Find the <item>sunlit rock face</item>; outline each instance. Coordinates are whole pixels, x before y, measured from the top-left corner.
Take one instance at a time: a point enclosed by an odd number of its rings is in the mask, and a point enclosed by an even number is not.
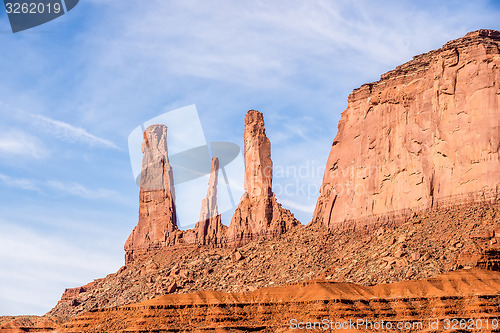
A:
[[[207,194],[206,198],[202,202],[200,216],[200,218],[195,228],[197,240],[197,243],[203,245],[210,245],[219,246],[225,243],[225,236],[228,228],[221,223],[221,217],[218,211],[217,200],[217,191],[219,167],[219,159],[215,156],[212,160],[211,171],[209,179]]]
[[[172,168],[169,162],[168,156],[167,139],[167,127],[164,125],[152,125],[145,130],[142,146],[143,158],[141,174],[139,201],[139,220],[137,225],[132,232],[125,244],[126,258],[126,262],[132,261],[137,257],[147,252],[175,242],[175,235],[178,230],[176,222],[175,193]]]
[[[409,62],[383,75],[378,82],[363,85],[349,96],[347,109],[343,111],[327,164],[319,198],[312,220],[331,228],[347,227],[352,228],[370,227],[381,223],[401,221],[418,210],[474,201],[496,199],[500,183],[499,149],[500,145],[500,31],[480,30],[468,34],[464,37],[447,43],[442,48],[415,57]]]
[[[244,148],[245,170],[245,192],[232,218],[227,235],[228,242],[234,246],[242,245],[253,239],[270,238],[283,233],[299,223],[290,211],[282,207],[277,201],[272,189],[273,164],[271,158],[271,146],[265,132],[263,114],[255,110],[249,110],[245,117]]]
[[[176,222],[175,193],[172,168],[169,162],[167,144],[167,127],[163,125],[152,125],[145,130],[142,146],[143,160],[141,175],[139,205],[139,221],[125,244],[126,264],[130,263],[146,253],[170,246],[207,245],[214,247],[238,247],[253,239],[270,238],[284,233],[292,227],[299,224],[290,211],[281,207],[272,191],[272,166],[270,141],[266,136],[262,112],[250,110],[245,117],[245,182],[246,192],[234,214],[229,227],[223,226],[217,206],[217,189],[219,166],[219,158],[213,157],[206,198],[201,203],[200,218],[194,229],[184,231],[178,229]]]

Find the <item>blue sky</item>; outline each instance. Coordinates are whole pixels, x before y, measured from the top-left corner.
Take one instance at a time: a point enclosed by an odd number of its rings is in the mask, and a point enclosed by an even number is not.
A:
[[[58,19],[28,31],[12,34],[4,10],[0,14],[0,315],[43,314],[55,305],[66,287],[76,287],[115,271],[123,264],[123,244],[137,222],[138,208],[138,189],[134,182],[128,154],[127,139],[132,130],[146,121],[167,111],[194,104],[197,108],[207,141],[233,142],[242,146],[243,120],[246,110],[257,109],[264,113],[267,134],[271,141],[274,166],[288,171],[275,176],[275,184],[296,190],[288,193],[277,193],[278,199],[304,223],[310,221],[325,163],[336,131],[340,113],[346,107],[348,93],[365,82],[377,81],[381,74],[421,53],[437,48],[448,41],[480,28],[499,29],[500,5],[492,1],[461,2],[453,1],[166,1],[82,0],[75,9]],[[302,168],[298,178],[290,170]],[[193,209],[198,210],[201,203],[193,202]]]

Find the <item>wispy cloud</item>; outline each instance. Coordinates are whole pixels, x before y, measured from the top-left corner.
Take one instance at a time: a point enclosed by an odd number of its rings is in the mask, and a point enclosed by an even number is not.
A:
[[[14,156],[27,157],[37,159],[41,159],[47,156],[48,152],[42,142],[37,138],[23,131],[19,130],[8,130],[4,131],[0,131],[0,154],[10,155]]]
[[[68,123],[37,114],[28,113],[31,118],[40,126],[51,134],[68,142],[78,142],[87,144],[91,146],[96,146],[114,149],[119,149],[118,146],[111,141],[91,134],[83,128],[74,126]]]
[[[4,117],[14,119],[20,122],[27,123],[32,126],[33,126],[34,130],[42,130],[48,134],[63,141],[71,143],[80,143],[88,145],[92,147],[98,147],[110,149],[119,149],[119,147],[112,141],[95,135],[90,133],[85,129],[60,120],[54,119],[40,114],[29,112],[11,107],[0,101],[0,112],[1,110]],[[29,142],[33,142],[35,138],[25,135],[16,140],[24,140]],[[15,150],[14,143],[8,142],[6,140],[6,149],[9,148],[14,151]],[[0,141],[0,150],[2,149],[2,145]],[[32,139],[29,141],[25,138]],[[16,133],[20,131],[12,131]],[[2,139],[0,135],[0,140]]]
[[[35,191],[40,191],[40,190],[35,184],[32,180],[27,179],[23,178],[14,178],[1,173],[0,174],[0,181],[4,183],[6,185],[10,187],[19,188],[24,190]]]
[[[304,224],[310,220],[325,164],[336,130],[337,120],[351,90],[363,83],[379,79],[380,74],[410,59],[414,55],[439,47],[448,40],[463,36],[466,32],[483,27],[498,28],[498,8],[492,8],[487,0],[458,4],[454,1],[367,1],[291,0],[287,2],[273,0],[229,1],[171,1],[153,0],[123,7],[123,0],[90,0],[80,8],[82,20],[56,20],[65,26],[65,35],[53,34],[48,37],[4,38],[2,46],[10,51],[1,53],[0,97],[33,113],[6,110],[1,116],[26,125],[38,136],[45,133],[61,141],[106,149],[104,155],[117,148],[116,143],[100,136],[111,128],[117,137],[125,138],[129,130],[160,112],[166,106],[170,109],[195,103],[199,105],[207,137],[212,141],[242,141],[244,111],[256,107],[265,113],[267,133],[273,145],[274,168],[294,166],[299,172],[305,161],[313,162],[306,177],[275,177],[274,182],[283,189],[277,199],[292,209]],[[93,259],[108,255],[110,249],[95,251],[99,238],[91,237],[85,245],[97,255],[91,259],[81,245],[66,246],[68,237],[82,236],[72,231],[46,237],[32,237],[44,231],[44,227],[27,234],[24,230],[8,230],[2,225],[0,239],[0,299],[0,313],[12,313],[12,300],[25,298],[26,303],[45,295],[42,301],[46,308],[54,305],[67,282],[61,283],[56,291],[45,287],[54,277],[45,274],[64,275],[70,268],[68,264],[85,262],[82,268],[74,271],[82,283],[91,278],[80,274],[96,267]],[[29,190],[34,186],[51,195],[72,197],[98,201],[115,200],[116,192],[85,183],[65,182],[54,173],[68,166],[63,154],[54,154],[55,171],[44,170],[53,182],[3,178],[0,182]],[[43,145],[30,131],[23,146],[0,135],[0,154],[41,156]],[[116,165],[102,164],[101,170],[107,175],[117,173]],[[74,200],[66,208],[69,216],[78,214]],[[272,121],[271,114],[284,114],[289,121]],[[96,172],[82,164],[78,172]],[[298,120],[300,115],[311,115],[312,121]],[[291,195],[284,192],[288,184],[293,184]],[[28,209],[30,215],[43,215],[33,209]],[[121,209],[110,209],[110,214],[119,214]],[[110,273],[107,262],[101,269]],[[122,224],[116,223],[116,229],[122,230]],[[29,309],[19,305],[19,311]]]
[[[436,43],[441,44],[456,33],[444,28],[451,25],[468,16],[471,11],[480,12],[478,8],[459,7],[452,13],[446,12],[446,4],[429,11],[427,7],[417,8],[408,1],[390,1],[384,6],[368,1],[353,2],[349,1],[290,1],[286,3],[277,1],[252,1],[251,4],[242,2],[217,1],[218,5],[193,1],[173,3],[156,0],[148,2],[141,9],[141,19],[131,20],[129,15],[117,16],[115,20],[126,20],[127,25],[120,25],[121,33],[128,38],[115,38],[110,43],[106,41],[105,54],[96,59],[96,68],[115,68],[130,59],[142,59],[139,70],[125,69],[129,74],[141,76],[150,65],[165,76],[184,75],[233,82],[254,87],[287,85],[286,81],[305,70],[310,71],[318,70],[317,75],[369,58],[375,66],[397,64],[409,58],[423,47],[428,48]],[[337,62],[333,59],[326,67],[325,60],[342,52],[351,56]],[[124,49],[128,57],[116,57],[123,54]],[[365,63],[358,70],[364,70]]]
[[[318,123],[323,125],[341,110],[338,105],[343,105],[350,90],[366,82],[377,80],[382,73],[410,59],[412,55],[428,51],[481,25],[490,25],[497,16],[483,1],[453,7],[449,1],[418,4],[408,0],[375,2],[369,1],[265,1],[233,2],[225,0],[216,0],[210,3],[199,1],[174,2],[154,0],[141,4],[139,12],[134,6],[124,8],[120,0],[90,1],[95,9],[108,14],[113,25],[94,24],[81,35],[82,52],[77,53],[85,60],[85,67],[74,96],[83,102],[76,107],[83,118],[90,122],[110,127],[113,120],[126,116],[122,124],[131,121],[130,127],[152,115],[156,115],[161,101],[169,101],[174,109],[198,101],[206,106],[199,111],[214,110],[205,120],[228,130],[213,129],[213,134],[220,137],[233,131],[236,110],[254,107],[268,113],[286,110],[287,114],[313,111]]]
[[[109,201],[124,203],[128,201],[118,192],[113,190],[100,188],[96,189],[90,189],[83,185],[75,182],[49,181],[38,181],[26,178],[14,177],[1,173],[0,174],[0,183],[2,183],[9,187],[30,191],[50,194],[52,192],[56,195],[74,196],[88,200],[95,200],[102,199]]]
[[[315,208],[315,204],[309,205],[305,205],[294,201],[283,199],[281,199],[281,203],[285,206],[286,206],[294,210],[296,210],[312,214]],[[310,221],[300,221],[304,224],[306,224]]]
[[[117,246],[116,241],[112,239],[102,243],[106,248],[96,248],[92,246],[85,248],[72,243],[72,236],[62,239],[55,236],[42,235],[36,230],[30,228],[20,227],[16,221],[7,221],[0,219],[0,225],[2,232],[0,236],[0,264],[3,268],[0,274],[0,314],[5,315],[36,314],[42,315],[51,309],[57,302],[66,287],[82,285],[119,267],[121,259],[121,251],[113,248]],[[98,238],[103,236],[93,235]]]
[[[112,190],[99,188],[95,190],[90,189],[81,184],[75,183],[66,183],[58,181],[48,181],[47,184],[50,188],[64,194],[78,197],[90,200],[105,199],[113,201],[122,201],[122,196],[117,192]]]

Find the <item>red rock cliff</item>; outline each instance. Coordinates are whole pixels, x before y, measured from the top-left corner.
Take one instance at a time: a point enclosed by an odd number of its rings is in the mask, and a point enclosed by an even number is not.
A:
[[[380,81],[362,86],[349,96],[347,109],[343,111],[327,164],[313,221],[329,227],[369,225],[408,216],[413,211],[467,201],[478,201],[496,198],[500,183],[499,147],[500,141],[500,31],[481,30],[468,34],[464,37],[447,43],[440,49],[415,57],[409,62],[382,76]]]

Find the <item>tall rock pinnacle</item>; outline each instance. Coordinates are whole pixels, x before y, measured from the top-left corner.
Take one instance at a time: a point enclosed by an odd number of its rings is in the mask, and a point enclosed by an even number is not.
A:
[[[260,198],[270,196],[272,191],[272,182],[273,164],[271,158],[271,151],[270,142],[265,133],[263,114],[254,110],[250,110],[245,117],[244,148],[245,146],[245,189],[248,194],[250,199],[255,202]]]
[[[441,48],[416,57],[412,60],[383,75],[378,82],[363,85],[349,96],[347,109],[343,111],[327,164],[313,220],[331,228],[343,227],[370,228],[378,224],[404,219],[416,211],[472,201],[480,201],[498,198],[500,186],[500,31],[480,30],[468,34],[464,37],[447,43]]]
[[[173,233],[177,231],[175,201],[175,192],[173,182],[173,172],[168,159],[167,138],[167,127],[164,125],[151,125],[145,130],[142,146],[143,158],[141,174],[139,202],[139,220],[138,225],[134,228],[125,245],[126,257],[126,262],[133,261],[137,256],[169,244],[174,242]]]
[[[206,198],[202,201],[200,217],[199,221],[196,225],[195,230],[197,234],[196,243],[204,245],[220,245],[225,237],[226,227],[221,222],[221,217],[219,214],[217,206],[217,190],[219,166],[219,159],[216,157],[212,159],[211,173],[209,180],[209,185]]]
[[[245,121],[244,144],[245,174],[245,192],[232,218],[227,235],[228,242],[237,247],[253,239],[262,238],[269,238],[283,233],[299,223],[290,211],[282,207],[277,201],[272,189],[272,178],[273,166],[271,158],[270,140],[266,137],[263,116],[259,111],[251,110],[246,114]]]
[[[257,238],[269,238],[283,233],[299,223],[288,210],[281,207],[272,191],[272,165],[269,139],[266,137],[262,113],[250,110],[245,117],[245,184],[246,192],[234,214],[229,227],[223,226],[217,206],[217,190],[219,166],[219,159],[216,157],[212,159],[211,171],[206,198],[202,202],[200,218],[193,230],[179,230],[176,221],[175,196],[172,167],[169,162],[167,144],[167,127],[163,125],[152,125],[145,130],[142,146],[143,158],[141,174],[139,202],[139,221],[127,240],[125,246],[126,255],[125,260],[127,265],[146,253],[171,246],[204,245],[219,247],[237,247]]]

